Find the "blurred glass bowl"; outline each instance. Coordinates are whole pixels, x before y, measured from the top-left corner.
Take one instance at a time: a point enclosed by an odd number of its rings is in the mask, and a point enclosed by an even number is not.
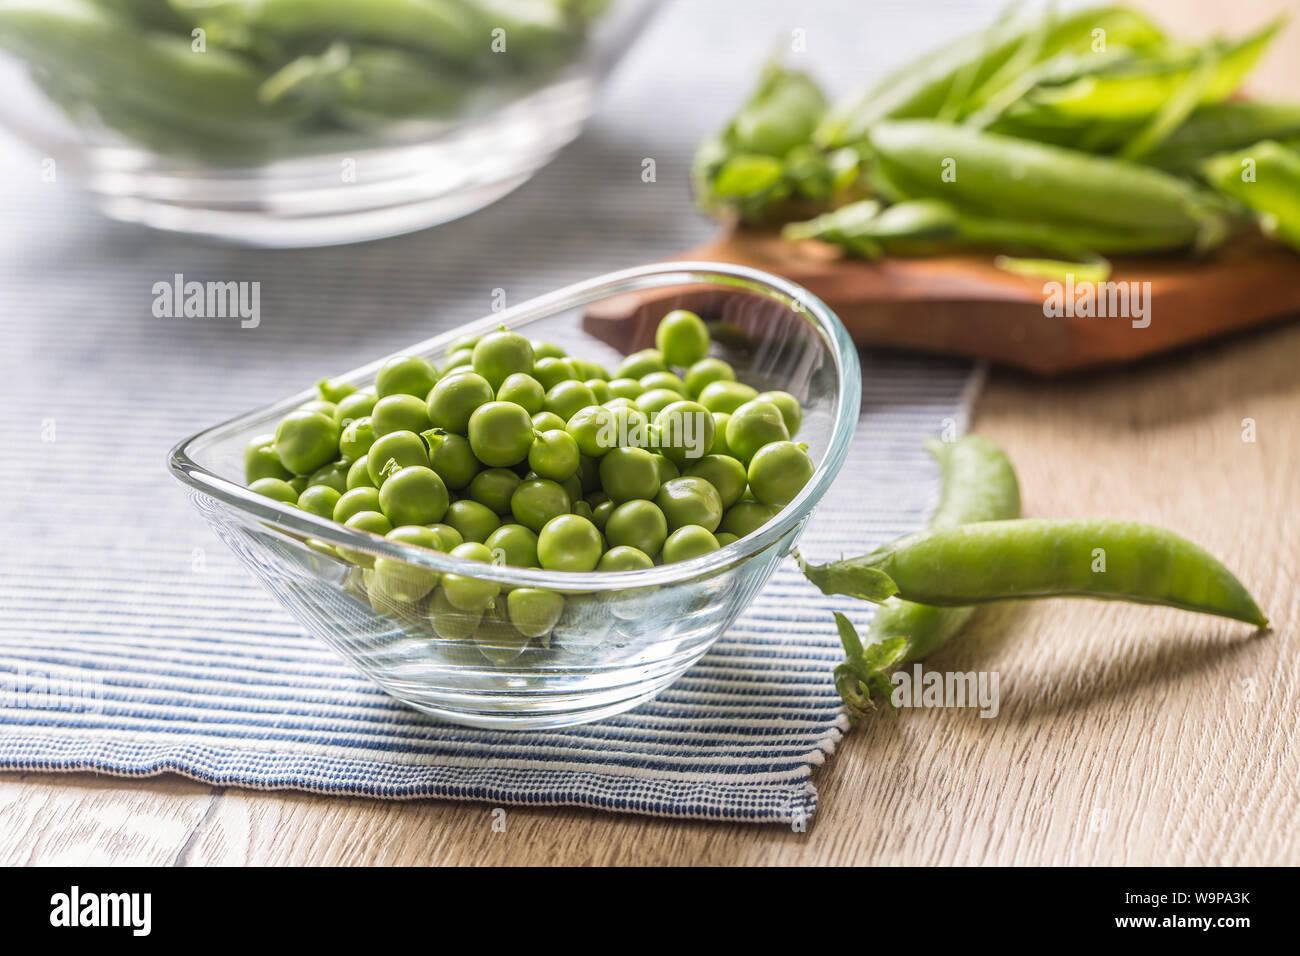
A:
[[[517,188],[577,134],[592,112],[596,89],[654,9],[653,0],[3,0],[0,5],[0,121],[45,155],[48,168],[84,184],[101,210],[117,219],[256,245],[283,247],[333,244],[405,233],[466,215]]]
[[[817,471],[795,499],[756,531],[723,548],[692,560],[630,572],[564,573],[472,562],[351,529],[252,492],[243,485],[243,450],[248,438],[273,430],[280,417],[318,394],[312,388],[188,438],[173,449],[169,464],[213,529],[297,620],[395,697],[423,711],[474,727],[539,728],[586,722],[631,709],[674,681],[703,655],[748,604],[790,549],[842,466],[857,422],[862,388],[857,352],[835,314],[804,289],[758,270],[707,263],[670,263],[613,273],[544,296],[403,350],[443,363],[448,345],[463,334],[481,334],[503,325],[612,366],[620,353],[583,330],[583,308],[616,296],[655,288],[709,293],[717,307],[704,315],[714,334],[713,353],[732,363],[739,379],[761,389],[786,388],[802,402],[805,417],[797,437],[809,446]],[[497,583],[503,599],[514,588],[542,588],[563,595],[563,612],[548,633],[526,638],[498,608],[481,615],[457,612],[440,599],[440,586],[410,602],[376,590],[368,565],[377,557],[406,565],[414,582],[448,572]],[[654,322],[631,322],[625,351],[645,346],[653,335]],[[359,386],[371,383],[386,357],[335,379]]]

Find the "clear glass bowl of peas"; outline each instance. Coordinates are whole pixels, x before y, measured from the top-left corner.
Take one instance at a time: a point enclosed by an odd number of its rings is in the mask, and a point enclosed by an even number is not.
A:
[[[483,207],[522,183],[577,134],[589,116],[600,83],[638,34],[654,7],[653,0],[5,0],[0,9],[0,122],[40,152],[42,177],[79,182],[103,211],[119,219],[262,246],[312,246],[388,236],[444,222]]]
[[[173,450],[169,464],[213,529],[297,620],[397,699],[457,723],[491,728],[544,728],[590,721],[630,709],[676,680],[729,627],[788,553],[843,463],[858,417],[861,387],[858,354],[836,316],[805,289],[754,269],[711,263],[667,263],[600,276],[479,320],[188,438]],[[656,306],[620,323],[592,321],[603,303],[653,295]]]

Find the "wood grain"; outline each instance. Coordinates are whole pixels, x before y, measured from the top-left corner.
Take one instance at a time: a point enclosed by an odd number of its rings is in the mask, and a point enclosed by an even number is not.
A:
[[[978,614],[968,635],[930,662],[939,669],[988,670],[1001,674],[1001,714],[986,720],[967,710],[918,710],[878,716],[858,726],[817,775],[822,807],[806,834],[770,827],[697,824],[580,811],[507,809],[504,832],[496,831],[491,806],[428,801],[402,803],[212,788],[174,777],[133,781],[88,775],[0,774],[0,864],[494,864],[1300,864],[1300,648],[1300,325],[1292,323],[1099,375],[1045,381],[996,370],[978,406],[974,427],[1005,445],[1018,466],[1030,515],[1119,515],[1167,524],[1218,553],[1239,573],[1275,621],[1272,633],[1255,638],[1246,627],[1168,610],[1064,601],[988,608]],[[1238,32],[1288,5],[1284,0],[1236,4],[1151,2],[1177,30],[1209,25]],[[1300,23],[1292,21],[1283,44],[1260,69],[1266,89],[1300,91]],[[1256,441],[1242,441],[1245,419],[1254,421]]]

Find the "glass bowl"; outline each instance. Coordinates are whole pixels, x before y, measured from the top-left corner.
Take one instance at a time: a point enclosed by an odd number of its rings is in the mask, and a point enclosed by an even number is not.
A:
[[[41,176],[77,180],[105,213],[117,219],[256,245],[281,247],[324,245],[399,234],[467,215],[520,185],[579,133],[593,108],[596,89],[655,9],[653,0],[57,0],[12,0],[0,6],[0,122],[42,154]]]
[[[249,438],[272,431],[283,415],[317,394],[312,388],[199,433],[174,447],[168,463],[212,528],[298,621],[400,701],[456,723],[487,728],[545,728],[590,721],[630,709],[670,684],[702,656],[748,604],[789,551],[844,463],[860,408],[861,375],[857,352],[837,317],[811,293],[780,278],[740,266],[685,262],[634,268],[585,281],[486,317],[395,354],[419,354],[440,363],[453,339],[506,326],[612,367],[620,354],[651,344],[656,317],[619,324],[620,350],[584,331],[584,310],[614,297],[656,290],[666,310],[686,301],[701,311],[714,337],[713,353],[732,363],[739,379],[762,389],[779,388],[793,392],[806,409],[798,440],[807,444],[817,467],[811,479],[791,503],[751,534],[702,557],[638,571],[594,573],[554,572],[467,561],[360,532],[254,493],[243,486],[243,448]],[[514,588],[542,588],[563,595],[563,611],[548,634],[529,639],[505,622],[504,596]],[[495,607],[481,617],[449,609],[439,587],[424,595],[436,575],[449,572],[493,582],[502,590]],[[380,593],[367,566],[376,558],[399,563],[412,582],[412,594]],[[370,384],[387,356],[335,379],[359,386]]]

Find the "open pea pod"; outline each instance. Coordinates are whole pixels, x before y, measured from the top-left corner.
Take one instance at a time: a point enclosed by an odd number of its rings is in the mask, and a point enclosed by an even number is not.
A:
[[[1206,161],[1202,167],[1207,180],[1222,192],[1243,204],[1257,215],[1263,230],[1300,251],[1300,151],[1273,141],[1263,141],[1236,153],[1221,154]]]

